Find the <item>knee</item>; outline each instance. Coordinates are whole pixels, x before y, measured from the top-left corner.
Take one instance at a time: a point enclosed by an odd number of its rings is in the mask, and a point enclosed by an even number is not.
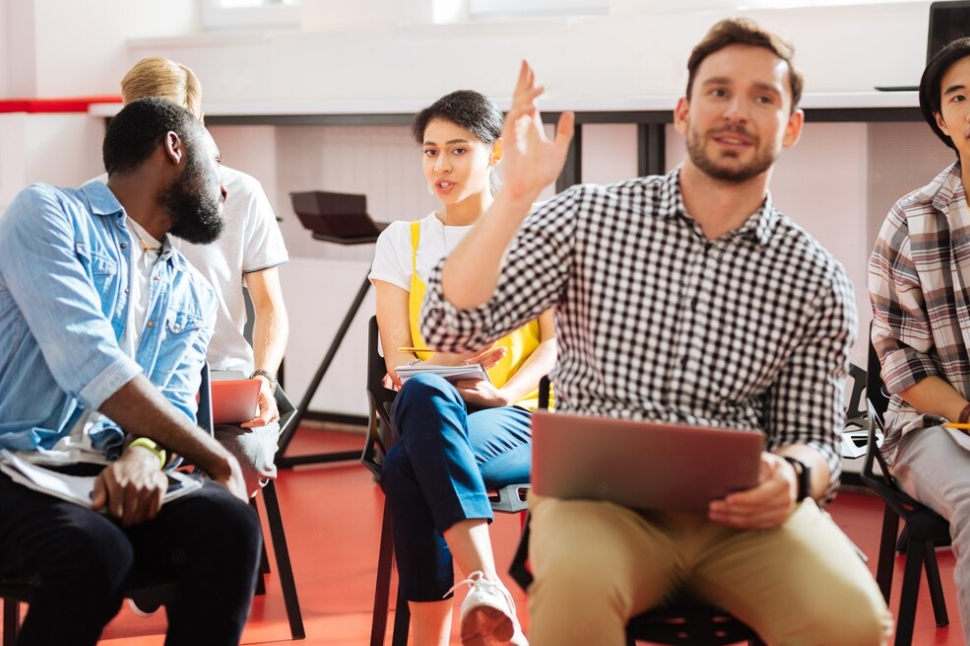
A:
[[[198,516],[203,523],[200,527],[208,537],[209,543],[230,561],[255,565],[258,560],[262,537],[261,528],[258,517],[249,505],[237,499],[226,491],[220,491],[218,496],[209,499],[208,503]]]
[[[455,388],[443,378],[437,375],[421,374],[409,379],[402,387],[395,400],[392,413],[399,427],[406,424],[408,419],[413,417],[419,420],[425,418],[433,411],[444,411],[450,408],[459,408],[464,410],[464,403]]]
[[[120,601],[123,590],[134,564],[134,552],[131,544],[123,533],[113,527],[94,532],[79,527],[61,531],[61,544],[50,551],[50,558],[40,573],[41,585],[53,585],[82,599],[94,602],[100,597],[107,602]]]
[[[882,646],[887,643],[893,629],[893,618],[874,582],[872,586],[862,586],[850,595],[832,595],[841,599],[838,603],[824,603],[815,607],[816,617],[807,623],[805,630],[813,636],[807,641],[804,634],[791,642],[831,646]]]

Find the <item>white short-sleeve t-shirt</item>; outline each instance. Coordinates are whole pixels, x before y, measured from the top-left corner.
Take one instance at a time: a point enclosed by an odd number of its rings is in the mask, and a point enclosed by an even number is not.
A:
[[[248,374],[254,369],[252,349],[244,336],[246,312],[243,290],[245,274],[270,268],[287,262],[288,256],[280,229],[271,205],[259,181],[245,173],[222,166],[222,180],[228,196],[224,206],[225,229],[219,239],[209,245],[198,245],[186,242],[174,236],[169,236],[172,243],[213,286],[219,299],[219,306],[215,328],[207,353],[207,359],[212,370],[240,370]]]
[[[376,280],[385,281],[409,292],[412,274],[411,221],[394,221],[381,234],[376,244],[375,255],[369,278],[372,282]],[[453,250],[469,231],[472,226],[444,226],[434,212],[420,220],[420,236],[416,262],[418,277],[426,284],[431,272],[441,259]]]

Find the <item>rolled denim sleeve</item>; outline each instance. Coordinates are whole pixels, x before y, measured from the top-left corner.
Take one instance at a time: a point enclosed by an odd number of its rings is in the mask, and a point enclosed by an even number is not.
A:
[[[110,320],[104,311],[113,304],[103,303],[93,276],[99,272],[121,272],[122,268],[115,258],[95,255],[92,237],[97,234],[81,222],[82,206],[49,186],[33,185],[19,193],[0,222],[0,280],[19,310],[55,381],[68,394],[79,399],[88,407],[95,409],[142,370],[135,361],[126,356],[119,346]]]

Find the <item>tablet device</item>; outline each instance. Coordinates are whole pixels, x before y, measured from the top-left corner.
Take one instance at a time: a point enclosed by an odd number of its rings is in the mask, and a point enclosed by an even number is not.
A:
[[[236,424],[249,421],[258,414],[258,401],[261,379],[241,379],[219,380],[212,379],[211,384],[212,418],[214,424]]]
[[[532,417],[533,449],[531,481],[535,494],[566,499],[591,499],[611,501],[629,507],[648,510],[706,512],[709,503],[732,492],[751,488],[757,484],[764,439],[762,432],[565,414],[538,411]]]

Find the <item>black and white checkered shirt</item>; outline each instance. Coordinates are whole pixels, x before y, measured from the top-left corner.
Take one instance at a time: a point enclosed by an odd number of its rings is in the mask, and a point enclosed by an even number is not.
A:
[[[457,310],[441,294],[441,263],[432,274],[422,316],[422,330],[429,345],[446,349],[479,348],[555,305],[559,355],[554,375],[558,411],[759,430],[766,434],[768,450],[792,443],[807,443],[827,457],[835,488],[840,472],[839,438],[844,421],[843,392],[850,346],[855,339],[857,321],[852,286],[842,266],[813,237],[771,206],[771,198],[736,231],[709,241],[683,207],[677,169],[667,175],[641,178],[606,186],[578,185],[555,197],[527,217],[511,246],[493,299],[479,309]]]

